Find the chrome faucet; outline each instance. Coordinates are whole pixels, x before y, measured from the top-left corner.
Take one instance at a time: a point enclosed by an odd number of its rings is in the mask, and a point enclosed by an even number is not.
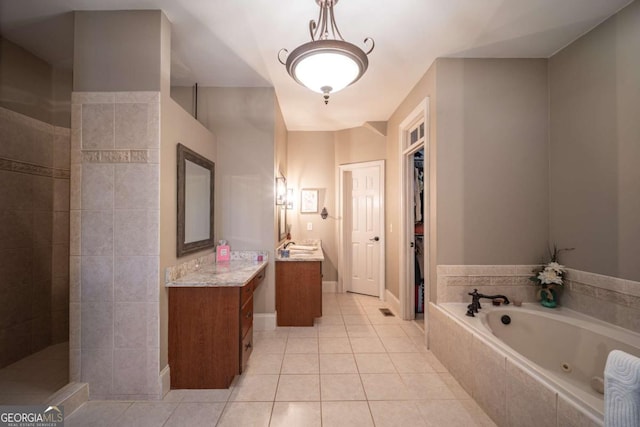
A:
[[[296,243],[292,241],[288,241],[290,242],[285,243],[283,247],[283,249],[285,249],[290,245],[294,244]]]
[[[510,304],[509,300],[506,296],[502,295],[486,295],[479,293],[477,289],[472,292],[468,293],[468,295],[472,296],[472,302],[467,306],[468,310],[467,309],[466,315],[470,317],[475,317],[475,313],[478,313],[478,310],[481,309],[480,299],[482,298],[494,300],[499,298],[504,300],[504,305]]]

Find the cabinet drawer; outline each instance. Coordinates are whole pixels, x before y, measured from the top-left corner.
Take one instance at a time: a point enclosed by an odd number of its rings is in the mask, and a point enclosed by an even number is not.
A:
[[[246,368],[247,362],[251,353],[253,349],[253,331],[251,327],[244,337],[242,341],[242,345],[240,353],[240,373],[244,372]]]
[[[241,317],[240,321],[241,325],[241,332],[240,336],[243,337],[252,326],[253,322],[253,299],[251,298],[242,306],[241,313]]]
[[[256,275],[252,281],[253,283],[253,288],[254,290],[261,284],[264,279],[266,275],[266,267],[265,267]]]
[[[253,281],[250,281],[250,282],[243,286],[240,291],[241,292],[240,305],[241,306],[242,306],[252,297],[253,293]]]

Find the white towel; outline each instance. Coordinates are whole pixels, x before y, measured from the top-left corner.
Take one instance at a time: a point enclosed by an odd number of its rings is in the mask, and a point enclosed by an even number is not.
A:
[[[604,414],[606,427],[636,427],[640,426],[640,359],[634,356],[618,350],[614,350],[609,353],[605,369],[605,399]]]

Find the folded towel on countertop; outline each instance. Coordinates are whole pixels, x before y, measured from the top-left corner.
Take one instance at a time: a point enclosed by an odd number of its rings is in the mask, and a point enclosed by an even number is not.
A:
[[[604,392],[605,398],[604,415],[606,427],[636,427],[640,426],[640,358],[629,354],[619,350],[614,350],[609,353],[605,368],[605,388]]]

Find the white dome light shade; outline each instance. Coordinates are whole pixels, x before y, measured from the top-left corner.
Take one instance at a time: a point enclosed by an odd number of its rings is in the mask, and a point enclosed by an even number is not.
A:
[[[292,71],[295,79],[311,90],[319,93],[323,93],[327,91],[333,93],[340,91],[349,85],[359,77],[360,72],[360,68],[356,62],[350,57],[338,52],[326,51],[307,56],[300,60]]]
[[[374,49],[375,44],[372,38],[365,38],[364,43],[370,42],[371,46],[367,52],[344,40],[337,27],[333,12],[334,5],[338,3],[338,0],[315,0],[320,7],[320,15],[317,23],[312,20],[309,24],[309,29],[312,41],[299,46],[290,53],[285,49],[281,49],[278,53],[278,59],[286,68],[289,75],[300,84],[315,92],[323,94],[325,104],[327,104],[331,93],[338,92],[356,81],[365,73],[368,67],[367,55]],[[286,53],[286,63],[283,57]]]

